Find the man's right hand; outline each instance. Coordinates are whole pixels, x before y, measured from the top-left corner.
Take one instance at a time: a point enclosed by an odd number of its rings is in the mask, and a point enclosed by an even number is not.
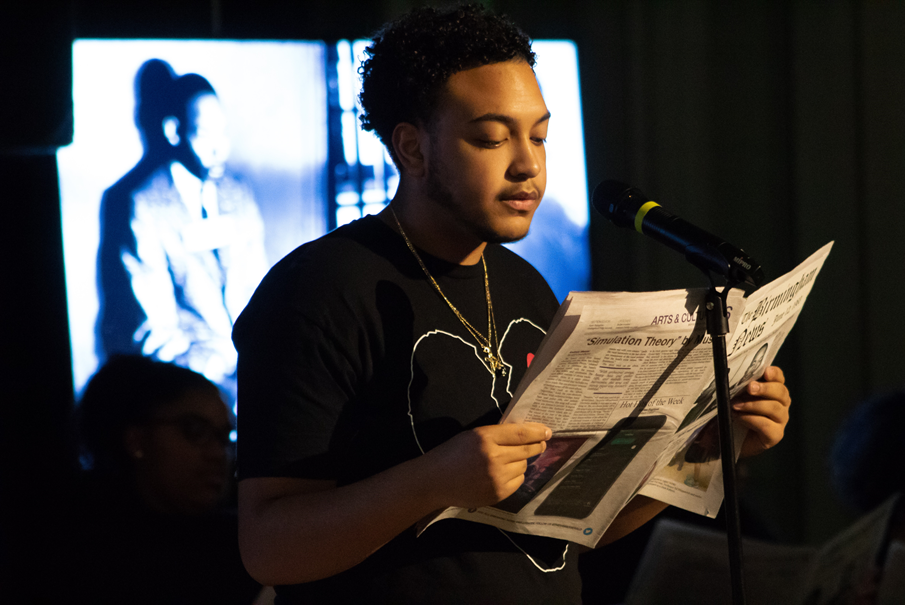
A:
[[[448,505],[469,508],[496,504],[516,491],[524,480],[528,459],[546,451],[546,442],[552,435],[552,430],[538,423],[507,423],[499,425],[485,426],[462,432],[425,454],[437,468],[436,482],[433,488],[440,491],[440,500]]]
[[[551,432],[546,426],[533,423],[486,426],[463,432],[425,454],[355,483],[339,487],[334,482],[280,477],[246,478],[239,483],[239,540],[243,561],[252,576],[265,585],[293,584],[325,578],[354,566],[401,532],[432,512],[449,506],[476,507],[494,504],[513,493],[523,482],[528,459],[544,451]]]

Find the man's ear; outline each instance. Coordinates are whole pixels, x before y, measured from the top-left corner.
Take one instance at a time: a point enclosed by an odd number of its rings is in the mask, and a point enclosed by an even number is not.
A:
[[[180,139],[178,132],[179,122],[177,118],[171,116],[164,119],[162,123],[163,132],[166,138],[173,147],[178,146]]]
[[[396,156],[400,164],[400,168],[408,175],[418,178],[423,176],[426,171],[426,166],[423,147],[423,141],[427,136],[419,127],[407,122],[398,123],[393,131],[392,142]]]

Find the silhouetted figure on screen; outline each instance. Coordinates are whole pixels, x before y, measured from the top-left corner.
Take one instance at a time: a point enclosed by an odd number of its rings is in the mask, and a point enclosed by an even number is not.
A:
[[[131,290],[130,277],[121,260],[121,250],[135,250],[136,244],[130,225],[132,211],[131,198],[134,191],[157,169],[168,164],[173,158],[171,147],[163,134],[162,123],[167,110],[167,98],[160,92],[169,90],[176,76],[169,64],[156,58],[143,63],[135,79],[135,120],[143,145],[143,156],[131,170],[105,192],[102,199],[100,215],[101,235],[98,258],[98,289],[100,308],[96,327],[98,352],[101,362],[109,355],[115,352],[139,351],[141,346],[133,341],[133,333],[142,320],[143,313],[137,299],[127,295]]]
[[[136,120],[145,148],[145,156],[126,176],[105,192],[101,212],[101,242],[98,259],[100,296],[98,339],[100,359],[115,353],[138,353],[189,367],[232,392],[236,358],[230,337],[233,322],[268,267],[263,242],[264,226],[250,187],[225,167],[231,151],[225,117],[215,90],[205,78],[194,73],[177,77],[165,62],[151,59],[140,68],[136,85],[137,105]]]
[[[84,473],[73,514],[72,534],[68,542],[74,583],[66,600],[77,603],[251,603],[260,592],[260,586],[244,571],[239,554],[235,512],[218,508],[229,483],[230,416],[216,386],[199,374],[175,365],[137,356],[116,356],[97,372],[87,386],[78,411],[78,425],[85,460],[92,469]]]

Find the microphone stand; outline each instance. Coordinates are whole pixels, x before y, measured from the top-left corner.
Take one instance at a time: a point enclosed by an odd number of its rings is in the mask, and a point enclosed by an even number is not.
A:
[[[735,284],[730,281],[720,294],[717,290],[711,275],[705,271],[710,279],[711,287],[705,298],[705,312],[707,333],[711,336],[715,377],[720,447],[724,488],[724,500],[726,507],[726,521],[732,594],[732,604],[745,604],[741,534],[738,505],[735,458],[729,388],[727,350],[725,337],[728,332],[728,319],[726,301],[729,292]]]
[[[608,180],[598,185],[593,194],[593,206],[617,226],[634,229],[684,254],[684,258],[707,275],[711,288],[705,299],[705,312],[707,331],[711,338],[715,373],[714,385],[717,403],[720,448],[722,464],[733,604],[745,604],[745,596],[742,563],[742,549],[738,505],[734,442],[732,436],[732,412],[730,404],[727,351],[725,337],[728,332],[727,297],[732,287],[742,282],[757,288],[764,279],[762,268],[743,251],[667,213],[638,190],[622,183]],[[727,276],[727,284],[722,293],[718,292],[713,278],[714,274]]]

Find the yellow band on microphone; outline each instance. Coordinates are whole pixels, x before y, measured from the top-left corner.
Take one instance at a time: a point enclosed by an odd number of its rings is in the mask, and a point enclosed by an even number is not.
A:
[[[637,213],[635,218],[634,225],[637,232],[642,233],[642,223],[646,215],[649,211],[655,207],[659,207],[660,205],[653,201],[649,201],[643,204]]]

